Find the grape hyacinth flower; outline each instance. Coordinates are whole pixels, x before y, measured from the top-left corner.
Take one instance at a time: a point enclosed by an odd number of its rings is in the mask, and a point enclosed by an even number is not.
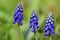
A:
[[[23,18],[24,20],[23,15],[23,9],[21,4],[19,2],[15,10],[14,15],[14,20],[13,24],[18,23],[20,25],[24,24],[22,22]]]
[[[32,14],[30,18],[30,27],[32,32],[34,32],[39,28],[38,23],[38,18],[36,14],[37,13],[36,10],[33,10]]]
[[[21,40],[20,33],[20,24],[22,26],[23,25],[22,20],[24,19],[23,16],[23,9],[21,4],[19,3],[21,2],[19,2],[14,12],[14,19],[13,24],[16,24],[17,22],[18,26],[17,26],[18,38],[17,36],[18,40]]]
[[[54,16],[53,16],[51,11],[50,11],[47,17],[45,26],[44,30],[45,34],[43,35],[48,36],[49,35],[50,37],[50,35],[54,36]]]

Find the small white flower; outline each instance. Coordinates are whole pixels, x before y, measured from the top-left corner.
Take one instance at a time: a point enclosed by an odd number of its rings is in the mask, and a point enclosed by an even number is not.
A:
[[[52,20],[52,17],[49,18]]]
[[[51,22],[51,20],[48,21]]]
[[[23,11],[22,8],[19,10]]]
[[[54,19],[51,20],[54,21]]]
[[[53,24],[53,22],[50,23]]]

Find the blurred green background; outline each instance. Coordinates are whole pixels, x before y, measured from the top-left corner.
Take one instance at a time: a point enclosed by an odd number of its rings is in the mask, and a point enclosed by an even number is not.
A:
[[[39,12],[37,14],[39,18],[39,24],[40,28],[37,32],[37,36],[38,40],[49,40],[47,39],[49,38],[44,36],[44,31],[43,31],[45,23],[46,17],[47,16],[49,11],[51,10],[53,13],[55,21],[55,36],[50,39],[55,40],[60,40],[60,0],[20,0],[21,4],[22,2],[24,14],[23,26],[20,27],[20,35],[21,33],[20,37],[21,35],[21,40],[34,40],[34,33],[31,32],[29,28],[29,19],[31,15],[33,9],[34,10],[35,9]],[[17,24],[13,24],[12,21],[13,23],[13,19],[14,11],[18,3],[18,0],[0,0],[0,40],[17,40],[17,35],[18,37],[16,26],[17,28]]]

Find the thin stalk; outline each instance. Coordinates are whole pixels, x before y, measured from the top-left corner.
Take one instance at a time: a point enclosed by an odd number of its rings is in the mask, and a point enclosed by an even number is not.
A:
[[[52,36],[49,36],[49,40],[52,40],[51,37]]]
[[[21,40],[20,29],[20,25],[18,24],[17,28],[18,36],[18,40]]]
[[[36,35],[36,30],[34,33],[35,40],[39,40],[38,39]]]

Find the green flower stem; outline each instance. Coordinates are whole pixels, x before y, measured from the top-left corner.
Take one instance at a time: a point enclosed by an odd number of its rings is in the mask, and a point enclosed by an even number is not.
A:
[[[19,23],[17,28],[18,36],[18,40],[21,40],[20,30],[20,26]]]
[[[51,37],[52,36],[49,36],[49,40],[52,40]]]
[[[39,40],[38,39],[36,35],[36,30],[34,33],[35,40]]]

